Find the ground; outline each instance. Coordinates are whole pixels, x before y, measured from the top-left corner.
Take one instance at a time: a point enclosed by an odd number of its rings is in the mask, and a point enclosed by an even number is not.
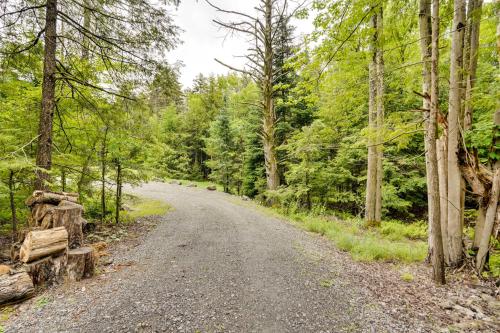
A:
[[[327,239],[301,230],[286,222],[266,214],[226,194],[171,184],[152,183],[127,191],[167,202],[174,207],[142,241],[114,252],[112,270],[102,272],[96,278],[51,289],[25,304],[3,324],[6,332],[362,332],[429,332],[438,331],[453,324],[453,318],[444,314],[457,303],[438,304],[449,297],[450,289],[434,286],[414,273],[405,279],[395,265],[358,263],[353,261],[348,254],[336,250]],[[489,331],[496,324],[487,317]],[[485,297],[487,302],[495,299],[491,296]]]

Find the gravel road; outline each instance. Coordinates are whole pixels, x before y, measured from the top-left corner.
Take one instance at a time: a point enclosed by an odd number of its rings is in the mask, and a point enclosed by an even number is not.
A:
[[[346,258],[321,237],[302,231],[287,223],[258,211],[248,203],[222,193],[161,183],[152,183],[127,191],[166,201],[174,207],[140,245],[115,255],[115,263],[123,263],[123,269],[72,285],[53,288],[41,299],[33,301],[4,325],[6,332],[278,332],[414,332],[425,331],[421,323],[393,316],[381,307],[373,295],[358,283],[363,277]]]

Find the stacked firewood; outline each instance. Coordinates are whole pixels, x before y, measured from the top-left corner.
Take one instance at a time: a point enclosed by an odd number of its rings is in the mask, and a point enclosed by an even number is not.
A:
[[[89,247],[85,247],[83,243],[83,227],[86,223],[82,216],[83,208],[78,202],[78,194],[70,193],[61,193],[42,191],[36,191],[25,201],[32,211],[28,221],[29,229],[20,233],[18,242],[11,247],[11,260],[17,264],[7,269],[5,274],[0,274],[0,303],[15,301],[29,296],[33,294],[35,286],[46,285],[62,282],[66,278],[74,281],[93,276],[95,264],[93,249]]]

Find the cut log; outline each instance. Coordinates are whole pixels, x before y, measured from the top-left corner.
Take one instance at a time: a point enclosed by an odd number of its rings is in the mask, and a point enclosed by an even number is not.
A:
[[[33,261],[46,256],[66,251],[68,244],[68,233],[64,227],[59,227],[57,228],[30,232],[26,237],[21,247],[19,256],[21,261],[25,263]]]
[[[25,265],[24,267],[30,276],[35,286],[41,286],[43,285],[48,286],[52,285],[56,283],[62,282],[66,271],[67,260],[67,256],[68,255],[64,254],[54,258],[50,256],[44,258]]]
[[[78,281],[82,279],[91,277],[94,275],[95,263],[94,252],[93,248],[89,247],[81,247],[81,248],[69,250],[68,255],[68,260],[67,271],[68,279],[72,281]]]
[[[31,211],[32,225],[35,226],[40,226],[46,214],[56,206],[51,204],[36,204],[32,207]]]
[[[78,194],[74,193],[59,193],[55,192],[35,191],[25,202],[27,206],[31,207],[37,204],[52,204],[57,205],[63,200],[72,202],[77,203],[78,201]]]
[[[61,206],[56,207],[46,214],[42,222],[42,229],[47,229],[61,227],[65,227],[68,233],[69,248],[76,248],[83,245],[83,230],[82,226],[84,221],[81,215],[83,211],[83,206],[76,204]]]
[[[25,272],[20,272],[12,275],[7,274],[0,276],[0,304],[10,303],[27,298],[33,296],[35,291],[33,283],[29,275]]]

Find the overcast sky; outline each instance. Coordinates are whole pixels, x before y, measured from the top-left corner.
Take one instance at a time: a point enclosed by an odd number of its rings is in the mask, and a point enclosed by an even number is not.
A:
[[[181,61],[185,64],[181,71],[181,82],[185,88],[189,87],[197,74],[202,73],[206,75],[227,73],[228,69],[214,61],[214,57],[232,65],[241,66],[245,62],[241,59],[234,58],[234,56],[243,55],[248,46],[243,35],[227,36],[227,32],[218,28],[212,20],[216,18],[224,19],[224,14],[218,13],[203,0],[183,0],[177,10],[173,12],[177,25],[185,31],[181,35],[183,43],[175,50],[169,54],[168,59],[171,63]],[[253,13],[258,0],[213,0],[211,2],[222,8],[241,11],[247,13]],[[297,26],[297,33],[307,33],[312,31],[312,24],[308,21],[294,21],[293,24]]]

